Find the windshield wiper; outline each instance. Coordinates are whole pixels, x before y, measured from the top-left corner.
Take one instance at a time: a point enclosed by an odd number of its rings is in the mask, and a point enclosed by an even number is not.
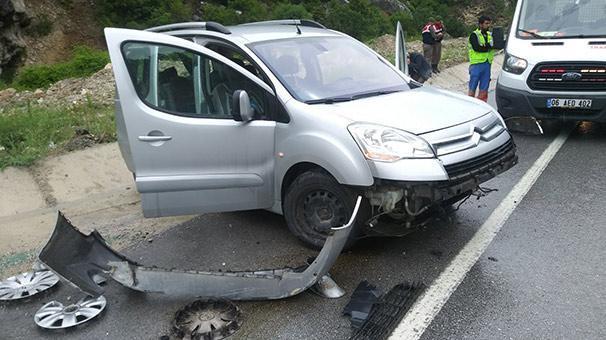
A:
[[[530,31],[523,29],[518,29],[518,32],[521,32],[529,34],[533,37],[540,39],[547,39],[549,38],[538,34],[535,32]]]
[[[341,102],[345,102],[363,98],[371,97],[375,96],[388,94],[403,91],[401,90],[381,90],[375,91],[367,92],[349,96],[337,97],[332,97],[320,99],[317,99],[305,101],[306,104],[331,104]]]
[[[380,90],[378,91],[374,91],[353,95],[352,98],[353,100],[363,98],[371,97],[381,95],[389,94],[402,91],[403,90]]]
[[[345,102],[353,100],[353,96],[349,96],[347,97],[334,97],[318,99],[310,100],[305,101],[306,104],[331,104],[341,102]]]

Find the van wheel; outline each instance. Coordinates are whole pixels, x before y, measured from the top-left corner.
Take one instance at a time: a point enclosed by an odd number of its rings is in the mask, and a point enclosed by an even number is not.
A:
[[[338,183],[332,176],[321,170],[312,170],[299,175],[289,187],[284,198],[283,211],[289,230],[309,247],[319,250],[324,244],[331,227],[341,226],[347,223],[355,206],[357,196],[354,191]],[[344,248],[349,248],[353,246],[368,217],[368,202],[363,200],[363,206],[360,208],[356,222]]]

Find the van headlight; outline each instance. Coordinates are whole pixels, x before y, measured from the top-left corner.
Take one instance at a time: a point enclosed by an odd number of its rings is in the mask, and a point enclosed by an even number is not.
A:
[[[524,59],[516,57],[507,53],[506,52],[505,59],[505,60],[503,64],[503,70],[510,73],[517,74],[521,74],[525,71],[528,66],[528,62]]]
[[[379,125],[359,123],[355,123],[348,126],[348,129],[367,159],[375,161],[390,162],[394,162],[401,159],[409,158],[435,158],[434,152],[430,145],[423,139],[415,135],[405,131]]]

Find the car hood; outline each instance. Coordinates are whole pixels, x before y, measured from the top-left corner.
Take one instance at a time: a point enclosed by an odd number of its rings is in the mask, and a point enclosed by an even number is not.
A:
[[[428,86],[424,86],[410,91],[399,92],[346,102],[331,104],[318,105],[354,122],[365,122],[398,128],[416,134],[421,134],[446,128],[460,124],[479,118],[492,110],[490,106],[475,99],[462,95]]]

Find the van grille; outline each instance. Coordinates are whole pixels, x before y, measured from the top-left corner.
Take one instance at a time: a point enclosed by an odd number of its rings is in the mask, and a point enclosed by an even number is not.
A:
[[[534,90],[578,91],[606,91],[606,63],[602,62],[587,63],[579,62],[560,62],[558,63],[542,63],[537,65],[532,71],[528,79],[527,83],[530,88]]]
[[[493,167],[496,163],[507,160],[510,157],[515,157],[515,144],[511,138],[509,141],[496,149],[492,151],[472,159],[454,164],[446,165],[445,168],[451,181],[456,181],[466,179],[471,176],[485,171],[489,168]]]

